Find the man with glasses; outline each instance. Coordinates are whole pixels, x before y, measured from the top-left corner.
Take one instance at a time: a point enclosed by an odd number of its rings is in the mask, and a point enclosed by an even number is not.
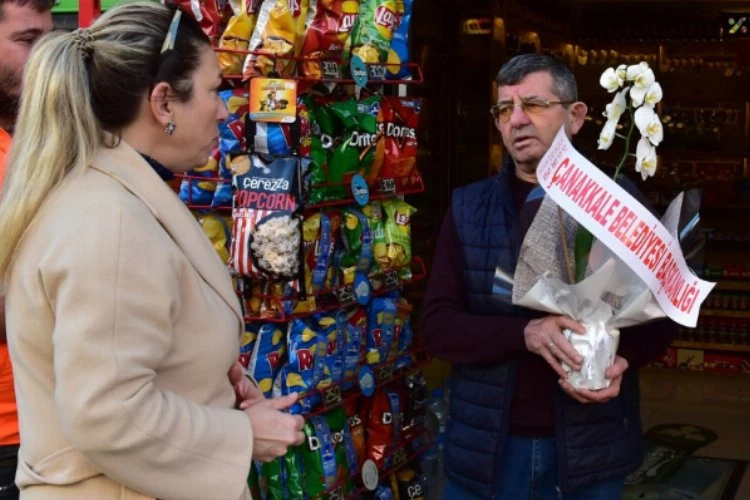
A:
[[[49,0],[0,0],[0,73],[0,187],[4,178],[6,158],[11,142],[11,136],[15,123],[21,93],[23,71],[33,46],[40,37],[52,29],[51,4]],[[19,494],[14,482],[19,444],[18,422],[12,372],[6,339],[4,298],[0,295],[0,500],[17,499]]]
[[[567,384],[561,361],[578,370],[581,358],[562,333],[565,328],[582,333],[582,325],[568,318],[533,311],[511,305],[492,294],[494,268],[515,269],[520,246],[544,194],[536,184],[536,167],[562,126],[571,139],[583,125],[588,107],[578,100],[576,80],[564,63],[547,56],[526,53],[509,60],[497,74],[498,102],[489,110],[508,152],[500,175],[454,190],[451,206],[443,222],[422,311],[421,333],[425,347],[433,355],[452,363],[450,423],[445,447],[446,499],[503,499],[552,498],[618,500],[625,477],[640,465],[642,458],[637,369],[633,368],[660,354],[671,339],[658,331],[633,331],[623,336],[616,360],[607,373],[612,385],[601,391],[577,391]],[[653,340],[643,341],[650,334]]]

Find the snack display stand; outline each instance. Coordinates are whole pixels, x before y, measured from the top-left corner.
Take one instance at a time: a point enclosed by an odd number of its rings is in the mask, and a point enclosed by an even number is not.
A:
[[[428,362],[414,341],[410,318],[413,307],[406,298],[409,285],[426,278],[425,264],[419,256],[412,256],[410,220],[414,210],[403,197],[424,191],[424,182],[416,166],[416,146],[420,101],[394,94],[424,81],[420,64],[400,61],[385,67],[383,60],[363,64],[359,75],[341,56],[300,56],[298,50],[283,53],[228,44],[224,26],[206,26],[206,19],[220,12],[215,4],[193,1],[189,8],[202,10],[202,25],[214,41],[225,80],[220,94],[231,114],[220,128],[220,143],[205,167],[180,176],[179,196],[191,210],[231,271],[247,322],[238,359],[268,397],[297,392],[299,400],[289,411],[305,416],[306,442],[271,463],[254,463],[248,479],[254,498],[424,498],[426,486],[417,459],[432,444],[424,422],[429,393],[421,368]],[[406,16],[402,0],[367,2],[378,19],[389,19],[391,9],[398,12],[387,27],[393,31]],[[98,0],[80,4],[79,25],[88,26],[101,11]],[[311,74],[303,69],[315,64],[338,68],[335,75]],[[259,15],[263,2],[243,2],[244,15]],[[255,73],[236,74],[239,60],[246,68],[255,64]],[[264,0],[279,11],[287,8],[276,0]],[[296,87],[297,94],[283,94],[283,86]],[[296,104],[295,113],[282,112]]]

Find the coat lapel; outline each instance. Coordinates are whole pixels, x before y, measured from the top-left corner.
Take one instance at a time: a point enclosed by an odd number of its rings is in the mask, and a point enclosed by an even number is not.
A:
[[[202,278],[232,309],[243,325],[243,318],[237,296],[234,290],[226,267],[221,261],[197,221],[174,192],[156,173],[140,154],[122,140],[116,148],[101,148],[90,166],[114,178],[143,202],[180,248]]]

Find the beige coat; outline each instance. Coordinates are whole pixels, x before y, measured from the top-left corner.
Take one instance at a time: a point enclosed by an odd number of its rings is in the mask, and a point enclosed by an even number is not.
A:
[[[7,298],[7,328],[16,380],[22,442],[16,479],[23,499],[249,499],[246,483],[252,452],[252,429],[247,415],[234,409],[235,395],[226,373],[237,358],[242,325],[241,311],[227,272],[193,216],[137,152],[125,143],[114,149],[103,149],[85,174],[69,178],[46,200],[24,236],[10,276]]]

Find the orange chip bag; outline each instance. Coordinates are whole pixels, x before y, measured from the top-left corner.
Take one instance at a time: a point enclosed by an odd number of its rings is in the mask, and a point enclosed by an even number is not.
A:
[[[301,55],[307,58],[323,59],[320,61],[304,61],[302,67],[302,75],[309,78],[340,78],[339,64],[344,48],[347,44],[359,12],[360,0],[312,0],[317,2],[315,15],[306,33]]]
[[[309,0],[264,0],[258,15],[258,20],[250,40],[249,50],[262,52],[267,55],[251,54],[246,58],[243,69],[243,76],[247,79],[257,76],[266,76],[275,73],[282,77],[294,76],[297,61],[289,58],[300,54],[307,18]]]
[[[250,39],[257,20],[257,9],[261,0],[241,0],[241,5],[239,5],[239,10],[230,20],[219,42],[219,49],[244,50],[248,50]],[[242,54],[220,51],[218,54],[218,60],[223,75],[237,75],[242,73],[242,69],[244,57]]]

